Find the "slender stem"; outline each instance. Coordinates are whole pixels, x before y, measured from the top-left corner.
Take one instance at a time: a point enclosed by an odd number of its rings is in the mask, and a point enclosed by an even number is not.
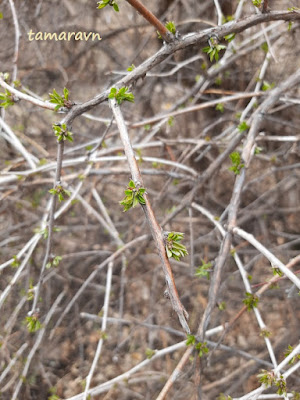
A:
[[[35,288],[33,305],[31,310],[29,313],[31,316],[36,310],[37,303],[39,298],[40,288],[43,282],[47,264],[49,259],[52,245],[53,230],[55,217],[54,217],[56,205],[56,195],[54,195],[51,203],[49,216],[48,231],[48,235],[45,255],[44,258],[40,274],[39,280]],[[54,187],[59,184],[61,177],[61,173],[63,157],[64,147],[64,141],[62,140],[58,142],[57,153],[57,165],[55,179]]]
[[[0,73],[0,86],[7,90],[18,98],[18,99],[27,101],[39,107],[47,109],[54,110],[55,106],[55,104],[50,104],[52,103],[42,101],[26,94],[16,89],[12,86],[6,83],[3,78],[3,74]]]
[[[16,386],[12,399],[13,400],[17,400],[19,392],[24,382],[26,377],[32,360],[41,343],[46,330],[47,326],[55,311],[56,311],[59,304],[65,295],[65,292],[61,292],[58,296],[49,311],[46,317],[42,327],[37,336],[36,340],[29,353],[21,375],[17,385]]]
[[[98,343],[98,344],[90,371],[86,379],[86,385],[84,395],[84,400],[86,400],[88,395],[88,393],[92,378],[98,363],[102,348],[102,347],[104,340],[104,335],[106,331],[107,323],[107,318],[109,305],[109,301],[111,290],[112,274],[113,266],[113,262],[110,262],[108,265],[107,277],[105,297],[103,309],[104,314],[103,317],[101,331],[101,337]]]
[[[187,321],[188,315],[180,300],[173,275],[169,260],[166,253],[162,229],[157,221],[149,200],[149,199],[146,193],[144,196],[146,204],[143,207],[144,212],[159,253],[171,301],[173,308],[177,314],[183,328],[188,334],[190,331]],[[129,137],[126,125],[121,111],[115,99],[110,99],[110,105],[118,126],[125,153],[133,180],[134,180],[136,185],[143,186],[142,178],[134,153]]]
[[[12,81],[15,81],[17,77],[17,64],[19,51],[19,47],[20,35],[21,37],[18,19],[16,11],[14,2],[13,0],[9,0],[9,3],[11,8],[13,19],[14,26],[15,30],[15,45],[13,61],[13,66]]]

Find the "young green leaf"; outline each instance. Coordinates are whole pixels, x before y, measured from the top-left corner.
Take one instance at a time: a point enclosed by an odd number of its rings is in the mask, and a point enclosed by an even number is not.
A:
[[[238,125],[238,129],[240,132],[241,133],[249,129],[250,128],[248,124],[244,121],[242,122]]]
[[[188,253],[186,247],[182,244],[179,242],[183,239],[184,234],[180,232],[169,232],[166,237],[165,241],[166,243],[165,247],[168,258],[174,257],[173,258],[178,261],[179,261],[181,257],[185,257]]]
[[[98,5],[97,9],[101,9],[109,5],[110,6],[112,6],[115,11],[118,12],[119,12],[119,8],[117,2],[114,0],[102,0],[97,3]]]
[[[127,71],[131,72],[132,71],[135,69],[135,65],[133,64],[127,68]]]
[[[232,163],[232,166],[228,169],[232,171],[237,175],[240,174],[241,169],[245,166],[244,165],[241,161],[241,157],[239,153],[240,152],[234,152],[230,154],[230,158]]]
[[[210,279],[210,273],[212,270],[212,264],[211,262],[207,263],[206,264],[204,260],[200,260],[202,261],[202,265],[197,268],[196,271],[195,276],[202,277],[209,279]]]
[[[207,346],[207,342],[198,342],[195,346],[195,347],[198,351],[198,355],[200,359],[203,355],[208,353],[209,351],[208,347]]]
[[[119,105],[124,101],[134,102],[134,96],[131,92],[127,92],[128,90],[128,88],[127,87],[123,87],[118,90],[115,88],[111,88],[110,94],[108,96],[109,99],[111,99],[115,98],[117,102]]]
[[[196,342],[196,337],[194,335],[188,334],[187,335],[187,339],[186,344],[187,346],[194,345]]]
[[[6,89],[5,88],[5,93],[0,93],[0,100],[2,100],[1,104],[0,102],[0,107],[3,107],[5,109],[15,104],[15,100],[13,94]]]
[[[16,255],[13,256],[14,261],[12,261],[11,266],[14,268],[18,268],[20,264],[20,262]]]
[[[64,201],[66,196],[70,197],[71,196],[71,192],[69,190],[65,189],[60,185],[57,185],[56,187],[49,190],[49,194],[50,193],[53,195],[57,195],[60,203],[63,199]]]
[[[38,319],[38,317],[33,315],[34,316],[27,316],[25,319],[26,325],[29,332],[33,333],[40,329],[42,325]]]
[[[168,21],[165,25],[165,26],[169,31],[170,32],[174,35],[175,35],[176,31],[176,27],[174,22],[172,21]],[[160,33],[160,32],[157,31],[158,38],[161,39],[162,39],[162,37]]]
[[[253,5],[256,7],[260,7],[261,5],[262,0],[252,0]]]
[[[219,59],[219,52],[224,49],[226,49],[226,46],[224,45],[219,44],[217,39],[215,38],[210,38],[209,42],[209,46],[206,47],[202,49],[202,51],[208,54],[211,62],[215,59],[215,61],[218,61]]]
[[[248,311],[252,310],[253,308],[257,307],[259,300],[259,298],[254,294],[247,292],[246,293],[246,297],[243,301],[243,302],[247,307]]]
[[[224,107],[223,103],[218,103],[216,107],[216,110],[221,112],[222,114],[224,111]]]
[[[55,108],[54,107],[54,111],[58,111],[61,107],[65,107],[69,109],[73,106],[73,104],[70,100],[69,102],[69,92],[67,88],[64,88],[63,91],[63,96],[59,95],[55,89],[53,89],[53,93],[49,93],[50,101],[50,103],[57,104]]]
[[[64,141],[67,140],[71,142],[73,142],[73,136],[72,132],[68,131],[67,128],[66,124],[58,125],[57,124],[53,124],[53,128],[54,132],[57,137],[58,142]]]
[[[230,41],[234,40],[235,36],[235,33],[231,33],[229,34],[224,36],[224,39],[228,41],[228,42],[232,42]]]
[[[133,180],[129,181],[127,189],[126,188],[124,192],[125,193],[125,197],[121,202],[120,200],[120,204],[124,206],[124,212],[129,210],[130,208],[134,208],[135,206],[139,204],[144,205],[146,204],[145,200],[143,196],[145,194],[146,190],[145,188],[137,188]]]

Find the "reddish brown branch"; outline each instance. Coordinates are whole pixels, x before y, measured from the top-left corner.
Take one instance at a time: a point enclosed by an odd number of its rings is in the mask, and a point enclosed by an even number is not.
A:
[[[146,20],[158,30],[162,37],[166,42],[171,42],[174,38],[174,37],[170,31],[160,22],[154,14],[150,11],[141,3],[137,0],[126,0],[129,4],[137,10]]]

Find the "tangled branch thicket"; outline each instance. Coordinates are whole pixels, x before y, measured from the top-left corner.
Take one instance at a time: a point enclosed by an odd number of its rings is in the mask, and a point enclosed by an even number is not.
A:
[[[1,190],[0,265],[0,398],[5,400],[162,399],[300,399],[299,291],[300,239],[299,232],[300,100],[299,35],[300,13],[298,1],[176,0],[144,1],[144,7],[137,1],[107,1],[93,2],[62,0],[28,2],[5,0],[0,3],[0,87],[0,186]],[[100,33],[101,40],[42,40],[44,32],[62,34],[71,32]]]

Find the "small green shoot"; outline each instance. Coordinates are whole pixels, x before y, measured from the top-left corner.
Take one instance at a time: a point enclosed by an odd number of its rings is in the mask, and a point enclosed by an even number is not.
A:
[[[191,345],[195,345],[196,341],[196,337],[194,335],[188,334],[187,334],[187,338],[186,345],[189,346]]]
[[[0,99],[2,102],[0,103],[0,107],[3,107],[5,109],[15,104],[15,100],[13,94],[9,91],[6,89],[5,88],[5,93],[0,93]]]
[[[263,81],[262,90],[263,91],[267,91],[273,88],[274,88],[275,84],[276,83],[273,83],[271,84],[266,81]]]
[[[108,96],[109,99],[111,99],[115,98],[117,102],[119,105],[124,101],[134,102],[134,95],[130,92],[127,93],[128,89],[128,87],[123,87],[118,90],[117,89],[113,87],[113,89],[112,87],[110,93]]]
[[[263,150],[264,149],[258,146],[256,146],[254,151],[254,155],[256,155],[260,154]]]
[[[174,22],[172,21],[168,21],[165,25],[165,26],[171,33],[175,35],[176,31],[176,27]]]
[[[34,316],[27,316],[25,319],[26,326],[29,332],[33,333],[41,329],[41,325],[42,326],[37,316],[33,315]]]
[[[11,266],[14,268],[18,268],[20,264],[20,262],[16,255],[13,256],[14,261],[11,262]]]
[[[277,276],[282,277],[283,275],[283,273],[279,268],[273,267],[272,270],[274,276]]]
[[[286,382],[282,374],[280,377],[280,378],[275,380],[275,386],[277,386],[277,394],[286,396],[287,392]]]
[[[53,259],[46,264],[46,268],[49,269],[52,267],[58,267],[59,264],[62,259],[62,257],[60,256],[55,256]]]
[[[152,349],[148,348],[147,347],[145,354],[146,352],[146,356],[149,360],[150,359],[155,355],[156,351]]]
[[[259,382],[260,382],[264,384],[268,387],[272,386],[272,383],[273,385],[275,379],[274,378],[274,373],[266,370],[261,370],[261,373],[256,376],[259,378]]]
[[[133,64],[127,68],[127,71],[131,72],[132,71],[135,69],[135,65]]]
[[[29,288],[27,292],[27,299],[28,301],[32,301],[34,299],[34,295],[35,291],[32,283],[32,281],[29,286]]]
[[[231,33],[229,34],[224,36],[224,38],[226,41],[231,42],[233,39],[234,41],[235,35],[235,33]]]
[[[198,355],[200,359],[201,357],[209,352],[209,350],[207,346],[207,342],[198,342],[195,346],[195,347],[198,351]]]
[[[256,7],[260,7],[261,5],[262,0],[252,0],[253,5]]]
[[[294,349],[292,345],[291,347],[289,344],[288,348],[284,354],[285,356],[286,357],[291,354]],[[293,358],[289,361],[289,364],[293,364],[295,361],[299,359],[300,361],[300,352],[299,354],[295,354]]]
[[[174,124],[174,117],[172,116],[168,118],[168,122],[167,122],[170,127],[172,127]]]
[[[261,45],[261,49],[266,53],[268,53],[269,50],[267,42],[265,42]]]
[[[49,93],[50,99],[50,103],[58,104],[55,106],[54,111],[58,111],[61,107],[65,107],[69,109],[73,106],[73,104],[69,99],[69,92],[67,88],[64,88],[63,91],[63,95],[59,95],[55,89],[53,89],[53,93]]]
[[[232,397],[231,396],[227,396],[223,393],[220,393],[220,394],[217,399],[218,400],[232,400]]]
[[[64,189],[61,185],[57,185],[56,187],[49,190],[49,194],[50,193],[53,195],[57,195],[60,203],[63,199],[64,201],[66,196],[70,197],[71,196],[71,192],[68,190]]]
[[[224,311],[226,308],[226,302],[222,301],[224,302],[222,302],[218,304],[218,308],[220,311]]]
[[[246,131],[250,128],[248,124],[244,121],[242,122],[238,125],[238,129],[240,133],[242,133]]]
[[[229,170],[234,172],[235,175],[239,175],[241,171],[241,169],[245,166],[241,161],[241,157],[239,153],[240,152],[234,152],[230,154],[230,158],[232,163],[232,165],[229,169]]]
[[[130,180],[130,181],[126,190],[125,191],[125,197],[121,202],[120,200],[120,204],[124,206],[124,212],[128,211],[130,208],[134,208],[137,204],[145,205],[146,204],[145,200],[143,196],[147,189],[143,188],[137,188],[133,180]]]
[[[211,262],[207,263],[206,264],[204,260],[201,260],[202,264],[202,265],[197,268],[196,271],[195,276],[200,277],[200,278],[203,277],[208,279],[209,281],[210,277],[210,273],[212,270],[212,264]]]
[[[196,338],[194,335],[188,334],[187,337],[186,345],[189,346],[194,346],[197,351],[198,349],[198,356],[201,358],[203,355],[208,353],[209,351],[208,347],[207,346],[207,342],[197,342]]]
[[[180,243],[184,235],[184,233],[178,232],[170,232],[167,234],[166,241],[166,251],[168,258],[174,257],[173,258],[178,261],[179,261],[181,257],[183,257],[188,254],[186,247]]]
[[[98,5],[97,9],[101,9],[109,5],[110,6],[112,6],[115,11],[118,12],[119,12],[119,8],[117,2],[114,0],[102,0],[97,3]]]
[[[217,39],[212,37],[209,41],[209,46],[206,47],[202,49],[202,51],[208,54],[211,62],[215,59],[215,61],[218,61],[219,59],[219,52],[224,49],[226,49],[226,46],[224,45],[219,44]]]
[[[224,104],[222,103],[218,103],[216,107],[216,110],[221,112],[222,114],[224,111]]]
[[[55,393],[57,393],[57,389],[54,387],[53,387],[49,389],[49,391],[51,395],[49,396],[47,400],[61,400],[61,398]]]
[[[172,21],[168,21],[165,25],[166,29],[174,35],[176,34],[176,27],[174,22]],[[158,38],[161,39],[162,39],[162,38],[161,34],[157,31]]]
[[[73,142],[73,136],[72,132],[68,131],[67,128],[66,124],[59,125],[57,124],[53,124],[53,129],[58,141],[59,142],[67,140],[71,142]]]
[[[266,329],[262,329],[260,332],[260,336],[264,338],[268,338],[272,335],[271,332]]]
[[[246,297],[243,301],[243,302],[246,306],[248,311],[254,310],[252,309],[258,306],[259,298],[254,294],[247,292],[246,293]]]
[[[34,230],[36,234],[37,233],[39,234],[45,239],[49,238],[48,237],[49,231],[48,233],[48,228],[42,229],[42,230],[39,228],[38,228]]]

